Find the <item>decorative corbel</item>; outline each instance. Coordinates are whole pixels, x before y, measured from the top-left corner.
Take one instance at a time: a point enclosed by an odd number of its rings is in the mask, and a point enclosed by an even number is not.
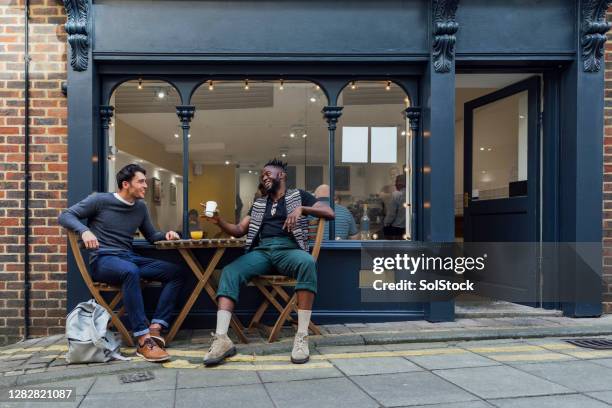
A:
[[[606,32],[610,29],[612,25],[606,21],[606,10],[612,2],[611,0],[584,0],[580,2],[581,6],[581,50],[583,62],[583,68],[584,72],[598,72],[601,67],[601,62],[604,52],[604,45],[607,39]]]
[[[71,66],[76,71],[86,71],[88,64],[89,34],[89,25],[88,23],[90,7],[89,0],[63,0],[67,16],[67,21],[65,25],[65,29],[68,35],[68,42],[71,48]]]
[[[455,35],[458,30],[459,26],[455,19],[456,12],[459,0],[432,0],[433,32],[432,55],[435,72],[443,73],[450,72],[455,54],[455,45],[456,39]]]

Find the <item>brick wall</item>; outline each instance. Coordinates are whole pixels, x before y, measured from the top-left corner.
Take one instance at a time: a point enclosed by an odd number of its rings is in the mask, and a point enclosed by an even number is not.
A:
[[[605,46],[605,92],[604,125],[604,155],[603,162],[604,166],[603,170],[604,174],[603,181],[603,224],[604,268],[603,272],[605,285],[604,292],[604,313],[612,313],[612,32],[607,33],[608,39]],[[608,9],[606,17],[609,22],[612,22],[612,7]]]
[[[66,99],[61,90],[61,84],[66,78],[66,36],[63,25],[66,19],[62,1],[53,0],[31,0],[30,27],[30,120],[31,220],[31,321],[30,334],[34,336],[49,335],[63,332],[66,303],[66,242],[56,221],[59,211],[66,206],[67,171],[67,116]],[[24,0],[0,0],[0,344],[17,341],[23,336],[24,294],[23,288],[24,268],[24,79]]]

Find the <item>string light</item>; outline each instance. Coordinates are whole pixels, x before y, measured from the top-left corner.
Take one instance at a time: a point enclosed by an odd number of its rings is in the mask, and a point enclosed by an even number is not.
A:
[[[138,81],[138,87],[136,87],[140,90],[142,90],[143,89],[142,80],[140,77]]]
[[[387,81],[385,88],[385,90],[389,91],[391,88],[391,82],[389,81]]]
[[[356,85],[355,81],[352,81],[350,86],[352,90],[355,90],[356,89]]]
[[[210,91],[214,90],[214,87],[212,79],[211,81],[210,79],[208,88]]]
[[[245,83],[244,88],[245,90],[249,90],[249,83],[248,79],[245,79]]]
[[[279,90],[282,90],[280,91],[284,90],[284,83],[283,79],[280,79],[280,83]]]

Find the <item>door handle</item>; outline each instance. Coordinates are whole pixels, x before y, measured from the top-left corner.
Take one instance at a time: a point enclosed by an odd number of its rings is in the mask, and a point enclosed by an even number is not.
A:
[[[469,194],[468,192],[464,192],[463,199],[463,204],[464,208],[468,208],[469,206]]]

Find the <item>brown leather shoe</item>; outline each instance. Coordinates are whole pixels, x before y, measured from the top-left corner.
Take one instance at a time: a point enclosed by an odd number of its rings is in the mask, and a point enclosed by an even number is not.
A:
[[[139,344],[136,351],[136,354],[141,357],[150,362],[161,362],[169,360],[170,356],[164,349],[159,347],[153,338],[149,337],[144,340],[143,344]]]
[[[151,328],[149,328],[150,335],[157,344],[159,347],[164,348],[166,347],[166,343],[164,338],[161,333],[161,329]]]

